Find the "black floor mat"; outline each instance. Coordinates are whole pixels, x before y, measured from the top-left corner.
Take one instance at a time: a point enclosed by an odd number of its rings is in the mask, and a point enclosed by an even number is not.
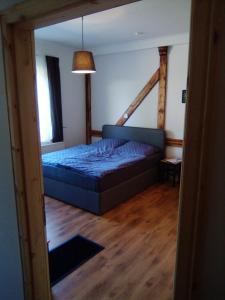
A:
[[[59,246],[53,249],[49,253],[49,265],[50,279],[51,285],[55,284],[61,280],[70,273],[76,269],[88,260],[105,248],[98,244],[79,235],[76,236]]]

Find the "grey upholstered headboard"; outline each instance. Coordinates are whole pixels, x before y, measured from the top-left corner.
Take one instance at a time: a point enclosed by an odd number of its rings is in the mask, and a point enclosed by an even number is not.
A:
[[[156,146],[162,150],[164,151],[165,147],[165,131],[162,129],[141,128],[139,127],[122,126],[112,125],[104,125],[102,131],[102,137],[105,138],[122,138],[139,142]]]

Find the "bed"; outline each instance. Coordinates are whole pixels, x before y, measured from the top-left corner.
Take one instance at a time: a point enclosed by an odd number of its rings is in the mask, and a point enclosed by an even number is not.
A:
[[[102,140],[90,145],[81,145],[58,151],[42,155],[42,161],[44,181],[44,187],[45,195],[86,210],[93,213],[100,215],[107,211],[153,184],[158,180],[159,162],[164,156],[165,144],[165,132],[161,129],[155,129],[110,125],[104,125],[102,131]]]

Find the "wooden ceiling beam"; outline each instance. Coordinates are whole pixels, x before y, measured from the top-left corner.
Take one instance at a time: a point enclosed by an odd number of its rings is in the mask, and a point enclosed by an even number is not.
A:
[[[98,12],[102,11],[134,2],[141,1],[139,0],[74,0],[46,0],[44,1],[31,0],[16,4],[12,6],[8,9],[4,11],[0,12],[0,16],[4,18],[5,23],[11,24],[20,22],[27,23],[34,28],[38,28],[55,24],[61,22]]]

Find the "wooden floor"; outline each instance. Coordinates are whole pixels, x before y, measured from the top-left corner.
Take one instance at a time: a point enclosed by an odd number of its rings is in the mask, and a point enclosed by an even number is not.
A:
[[[50,249],[60,244],[78,233],[103,245],[106,248],[52,288],[53,300],[99,300],[103,299],[138,300],[165,300],[172,299],[172,291],[176,244],[178,200],[178,189],[165,184],[151,187],[145,191],[100,217],[62,203],[46,197],[47,236],[50,241]]]

